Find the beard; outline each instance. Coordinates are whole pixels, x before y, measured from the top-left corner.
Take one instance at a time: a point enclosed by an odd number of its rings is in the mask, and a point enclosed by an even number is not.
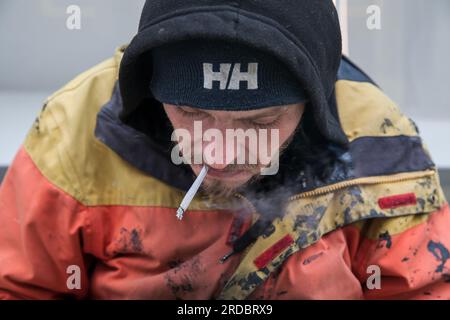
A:
[[[248,164],[242,165],[231,164],[222,170],[229,172],[238,171],[242,170],[249,171],[254,174],[245,182],[235,185],[228,184],[219,180],[215,179],[206,179],[203,184],[201,188],[202,192],[213,198],[227,198],[232,196],[244,190],[260,180],[265,176],[261,175],[261,171],[263,166],[257,164],[253,165]],[[278,157],[281,158],[281,156],[291,143],[298,129],[298,127],[279,149],[279,153]]]
[[[239,184],[231,184],[215,179],[208,179],[204,181],[201,188],[202,192],[208,195],[213,198],[227,198],[232,196],[238,192],[244,189],[250,185],[261,179],[263,176],[259,174],[261,166],[256,165],[229,165],[223,170],[229,172],[245,170],[246,171],[250,171],[254,174],[247,181]]]

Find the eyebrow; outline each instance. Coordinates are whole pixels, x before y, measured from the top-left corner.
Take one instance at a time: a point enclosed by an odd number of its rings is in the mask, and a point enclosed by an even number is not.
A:
[[[286,107],[276,107],[271,110],[261,113],[236,118],[235,120],[244,120],[255,119],[273,116],[281,115],[287,112],[288,108]],[[201,113],[208,113],[207,110],[202,110],[200,109],[187,106],[180,106],[181,109],[185,109],[185,111],[189,112],[193,112],[193,111]],[[192,109],[194,110],[189,110]]]
[[[275,116],[284,114],[287,110],[286,108],[279,108],[272,110],[271,110],[264,113],[254,114],[256,115],[251,115],[240,118],[237,119],[241,120],[244,120],[261,118],[266,117]],[[278,109],[282,109],[282,111],[280,110]]]

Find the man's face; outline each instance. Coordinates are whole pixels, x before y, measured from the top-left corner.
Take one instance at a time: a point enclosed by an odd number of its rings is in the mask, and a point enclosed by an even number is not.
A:
[[[281,152],[289,143],[300,121],[304,111],[304,104],[297,104],[264,108],[259,110],[243,111],[214,111],[164,104],[165,111],[175,130],[183,129],[198,140],[189,143],[190,154],[193,160],[195,153],[202,162],[189,161],[193,171],[197,176],[204,164],[209,165],[209,170],[203,185],[205,191],[216,196],[228,196],[241,187],[260,176],[262,168],[270,166],[261,160],[261,152],[270,152],[275,150]],[[241,145],[228,134],[231,132],[240,132],[255,133],[240,141],[245,141],[245,145]],[[216,134],[220,133],[223,139],[205,138],[202,134],[209,131],[213,128]],[[245,155],[245,164],[239,157],[240,152]],[[198,134],[199,123],[201,123],[202,133]],[[256,163],[250,159],[253,154],[257,159]],[[211,156],[210,150],[214,150],[214,160]],[[181,148],[184,155],[187,146]],[[257,136],[256,140],[249,138]],[[278,135],[272,135],[275,131]]]

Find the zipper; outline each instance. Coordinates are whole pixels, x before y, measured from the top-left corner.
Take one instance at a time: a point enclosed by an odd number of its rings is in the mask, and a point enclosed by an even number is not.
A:
[[[246,198],[246,197],[239,193],[235,193],[234,196],[243,201],[244,201],[251,210],[252,219],[253,219],[254,215],[258,214],[256,207],[255,207],[251,201]]]
[[[309,191],[292,196],[288,198],[288,201],[291,201],[304,198],[321,195],[333,192],[345,188],[357,185],[361,185],[391,183],[401,182],[417,178],[421,178],[431,176],[435,174],[435,171],[431,170],[426,172],[416,173],[402,173],[390,176],[364,177],[338,183],[328,186]]]

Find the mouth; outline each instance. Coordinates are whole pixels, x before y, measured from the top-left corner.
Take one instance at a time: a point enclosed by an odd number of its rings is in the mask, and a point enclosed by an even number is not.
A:
[[[247,179],[253,175],[252,171],[250,170],[239,169],[235,170],[220,170],[209,167],[208,172],[206,178],[214,179],[218,180],[237,181]]]

